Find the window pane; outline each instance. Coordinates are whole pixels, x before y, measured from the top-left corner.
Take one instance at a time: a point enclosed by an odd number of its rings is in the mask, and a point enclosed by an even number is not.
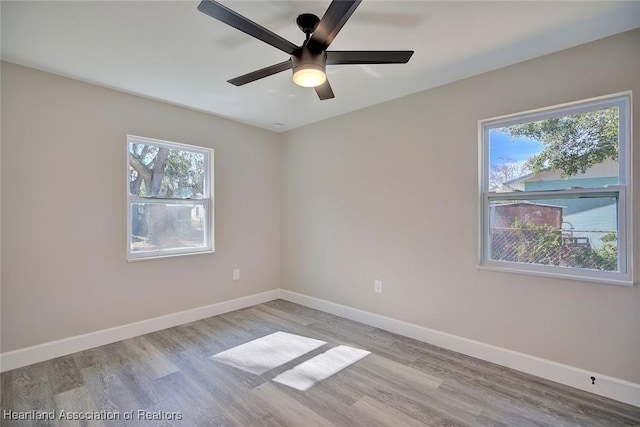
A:
[[[609,196],[592,196],[580,198],[563,198],[533,201],[529,200],[490,201],[489,210],[489,256],[491,260],[609,271],[618,271],[618,227],[617,220],[618,198]]]
[[[129,242],[132,253],[150,251],[185,249],[206,248],[205,230],[207,217],[204,204],[131,203],[131,241]]]
[[[489,131],[489,190],[503,192],[553,190],[575,188],[597,188],[619,183],[618,151],[619,139],[619,107],[611,107],[575,114],[570,114],[558,117],[494,128]]]
[[[129,191],[131,195],[142,197],[152,197],[189,199],[199,199],[206,198],[205,191],[205,162],[208,161],[204,153],[185,149],[177,149],[147,144],[129,143]]]

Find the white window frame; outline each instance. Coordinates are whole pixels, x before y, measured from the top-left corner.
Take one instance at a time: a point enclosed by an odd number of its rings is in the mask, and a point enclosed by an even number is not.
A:
[[[610,95],[478,121],[479,123],[479,269],[517,273],[618,285],[633,286],[632,228],[633,224],[632,207],[632,95],[629,91]],[[490,160],[489,155],[489,133],[492,129],[573,114],[577,114],[601,108],[619,107],[619,185],[610,185],[600,188],[591,188],[545,191],[510,192],[503,193],[489,191]],[[583,197],[618,197],[618,263],[619,271],[613,272],[558,266],[543,265],[493,260],[489,258],[490,250],[490,221],[489,214],[490,202],[496,200],[538,200]]]
[[[214,149],[179,143],[132,135],[127,135],[126,146],[126,176],[127,212],[127,261],[136,261],[206,253],[214,253],[214,196],[213,192],[214,184]],[[205,172],[203,190],[203,199],[198,199],[160,198],[156,197],[150,198],[131,195],[130,190],[129,148],[130,144],[142,144],[200,153],[204,155]],[[172,205],[202,206],[205,210],[204,227],[205,246],[196,248],[167,249],[144,251],[131,251],[131,233],[132,227],[131,206],[135,203],[154,203]]]

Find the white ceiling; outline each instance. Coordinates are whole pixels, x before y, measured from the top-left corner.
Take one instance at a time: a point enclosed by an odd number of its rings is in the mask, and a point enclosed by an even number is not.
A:
[[[44,1],[3,1],[1,5],[1,52],[3,60],[204,111],[268,129],[275,123],[285,124],[279,131],[290,129],[532,58],[640,27],[640,2],[592,1],[553,2],[421,1],[363,1],[332,44],[330,50],[416,50],[414,55],[407,65],[350,65],[328,66],[328,74],[336,99],[320,101],[312,89],[300,88],[291,82],[291,72],[285,72],[239,87],[226,83],[228,79],[286,60],[286,54],[197,11],[198,1]],[[294,22],[298,14],[308,12],[322,16],[331,1],[220,1],[225,5],[298,45],[305,37]]]

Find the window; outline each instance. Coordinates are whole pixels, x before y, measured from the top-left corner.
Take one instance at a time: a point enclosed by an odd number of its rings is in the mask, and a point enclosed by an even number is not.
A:
[[[480,121],[481,149],[480,191],[481,198],[480,268],[627,285],[632,285],[631,226],[631,157],[630,92],[499,118]]]
[[[213,252],[212,214],[213,206],[211,197],[213,170],[213,150],[209,149],[128,135],[127,140],[128,158],[127,167],[128,217],[127,260],[133,260],[209,252]]]

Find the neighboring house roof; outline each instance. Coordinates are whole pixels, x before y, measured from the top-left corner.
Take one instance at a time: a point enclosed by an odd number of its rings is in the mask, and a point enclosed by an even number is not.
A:
[[[533,173],[529,173],[521,176],[502,183],[502,184],[506,186],[510,186],[514,184],[518,184],[526,181],[530,178],[534,177],[541,174],[542,173],[547,171],[550,169],[544,168],[539,174]]]
[[[565,206],[558,205],[548,204],[529,202],[515,202],[511,203],[508,203],[497,205],[492,206],[494,207],[498,207],[517,206],[521,206],[519,205],[526,206],[539,206],[543,207],[560,208],[564,208]]]
[[[597,179],[605,179],[609,177],[617,176],[617,170],[618,164],[617,160],[608,159],[600,163],[592,166],[583,173],[579,173],[562,180],[570,182],[570,181],[588,178]],[[503,185],[511,188],[517,191],[522,189],[512,188],[519,184],[523,184],[527,182],[556,180],[561,179],[559,170],[548,168],[544,168],[538,173],[529,173],[502,183]]]

